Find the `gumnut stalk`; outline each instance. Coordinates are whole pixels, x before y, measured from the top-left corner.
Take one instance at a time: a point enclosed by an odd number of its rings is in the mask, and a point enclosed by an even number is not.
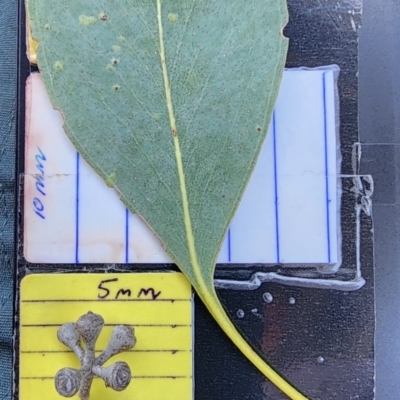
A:
[[[80,369],[66,368],[61,369],[56,375],[55,380],[55,386],[58,393],[62,396],[67,397],[73,397],[78,391],[80,400],[89,400],[91,386],[94,376],[102,378],[106,386],[118,391],[122,391],[129,385],[131,378],[131,372],[127,363],[123,362],[117,362],[106,368],[102,367],[103,364],[116,354],[132,349],[136,343],[136,339],[134,333],[134,328],[131,326],[119,325],[115,327],[109,342],[107,346],[99,356],[95,358],[95,346],[104,324],[103,317],[90,311],[88,313],[80,317],[76,323],[68,323],[61,326],[57,334],[59,341],[71,349],[79,359],[81,365]],[[84,347],[80,344],[82,340]]]

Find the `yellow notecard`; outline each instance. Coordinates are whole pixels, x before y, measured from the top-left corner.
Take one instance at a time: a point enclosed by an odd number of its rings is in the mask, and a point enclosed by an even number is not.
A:
[[[100,353],[109,341],[114,326],[122,324],[134,325],[137,342],[132,350],[113,356],[104,366],[107,366],[117,361],[126,361],[132,372],[132,381],[125,391],[116,392],[106,387],[102,379],[95,378],[92,387],[90,399],[97,400],[189,400],[193,398],[193,326],[192,315],[193,307],[191,285],[181,273],[122,273],[118,274],[38,274],[26,276],[21,282],[20,339],[20,400],[57,400],[64,399],[55,391],[54,378],[59,369],[66,367],[79,368],[79,361],[73,352],[57,340],[57,330],[63,323],[76,322],[79,317],[89,311],[99,314],[104,318],[105,325],[96,344],[96,354]]]

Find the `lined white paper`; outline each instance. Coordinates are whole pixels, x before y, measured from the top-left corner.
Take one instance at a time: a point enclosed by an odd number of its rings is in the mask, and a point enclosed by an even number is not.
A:
[[[336,125],[337,114],[335,96],[337,67],[331,66],[326,68],[285,70],[279,97],[273,116],[269,133],[253,175],[222,246],[218,263],[311,263],[336,264],[339,259],[338,237],[340,233],[337,221],[339,213],[338,188],[338,147]],[[75,150],[62,129],[62,117],[60,112],[53,110],[39,73],[33,73],[27,82],[27,114],[24,189],[24,256],[29,262],[42,263],[160,263],[171,262],[158,239],[139,217],[128,212],[119,199],[115,190],[107,187]]]

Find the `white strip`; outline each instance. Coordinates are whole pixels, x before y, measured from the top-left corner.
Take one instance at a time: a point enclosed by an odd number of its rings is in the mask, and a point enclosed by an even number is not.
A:
[[[337,263],[341,256],[338,247],[338,220],[337,182],[338,160],[336,127],[337,111],[335,107],[336,67],[316,69],[298,69],[285,71],[275,114],[275,124],[272,124],[255,171],[220,252],[219,262],[244,263]],[[160,242],[138,216],[127,214],[115,191],[109,188],[94,173],[83,159],[79,158],[79,181],[76,176],[78,155],[62,130],[62,116],[52,109],[39,74],[35,73],[30,77],[27,87],[28,106],[27,111],[25,199],[24,212],[24,254],[28,261],[44,263],[112,263],[161,263],[170,261]],[[37,190],[37,174],[41,174],[40,168],[44,170],[44,188],[39,184],[45,196]],[[38,170],[36,159],[40,148],[46,159]],[[38,208],[43,207],[42,216],[37,215]]]

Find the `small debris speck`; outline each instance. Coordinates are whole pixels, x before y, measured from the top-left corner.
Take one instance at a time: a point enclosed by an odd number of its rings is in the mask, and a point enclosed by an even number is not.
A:
[[[169,13],[171,14],[168,14],[168,20],[173,23],[176,23],[178,20],[178,15],[173,13]]]
[[[87,26],[95,24],[97,21],[95,17],[94,16],[80,15],[79,17],[79,21],[81,25]]]
[[[47,31],[51,30],[51,26],[49,24],[45,24],[44,27]]]
[[[101,12],[98,17],[100,19],[98,20],[106,21],[108,18],[107,14],[103,12]]]
[[[64,68],[63,63],[62,65],[61,61],[57,61],[54,63],[54,67],[55,71],[59,71],[58,72],[63,70]]]
[[[323,364],[325,360],[324,359],[322,356],[319,356],[317,359],[318,363],[322,364],[322,362]]]
[[[289,299],[289,303],[290,305],[294,305],[296,302],[295,298],[294,297],[290,297]]]
[[[271,303],[273,301],[273,297],[271,293],[267,292],[265,292],[262,297],[263,297],[263,300],[267,303]]]
[[[113,85],[113,87],[112,87],[114,91],[119,91],[120,90],[120,86],[118,85]]]
[[[120,61],[119,59],[113,58],[111,60],[111,64],[114,66],[118,65]]]
[[[240,308],[237,312],[237,317],[241,319],[242,318],[243,318],[245,314],[243,310],[241,309]]]

